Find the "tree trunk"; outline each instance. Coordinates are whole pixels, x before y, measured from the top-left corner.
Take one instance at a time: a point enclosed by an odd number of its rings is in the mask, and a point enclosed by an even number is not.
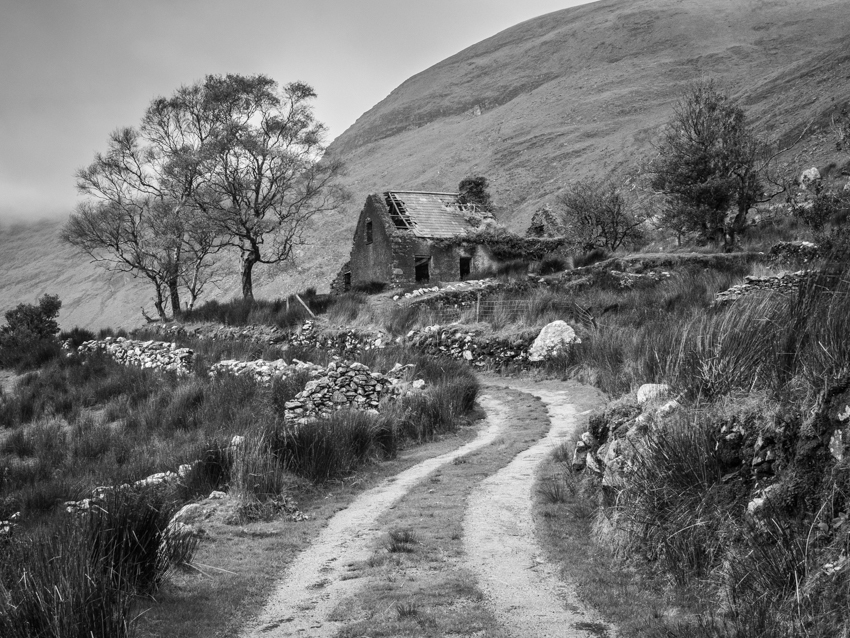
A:
[[[241,275],[243,299],[245,301],[253,301],[254,299],[252,281],[252,270],[254,265],[258,260],[255,252],[252,251],[243,257]]]
[[[170,302],[173,314],[173,318],[178,318],[182,312],[180,304],[178,281],[177,277],[169,278],[168,285]]]
[[[164,307],[164,300],[161,291],[158,288],[154,302],[155,308],[159,317],[161,322],[163,323],[167,322],[167,318]]]

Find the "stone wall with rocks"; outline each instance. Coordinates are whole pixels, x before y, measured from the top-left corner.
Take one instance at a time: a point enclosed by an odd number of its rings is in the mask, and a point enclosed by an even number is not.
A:
[[[177,323],[161,324],[156,323],[145,326],[145,331],[172,338],[185,337],[189,338],[225,341],[237,340],[273,344],[286,343],[289,338],[289,332],[275,326],[261,325],[232,326],[217,324],[204,324],[190,325]]]
[[[529,349],[538,335],[539,330],[527,330],[513,335],[499,336],[486,333],[483,329],[474,327],[449,325],[445,326],[434,325],[409,332],[405,341],[413,348],[425,354],[436,356],[445,356],[458,360],[464,360],[476,367],[482,368],[487,366],[500,367],[510,364],[527,365]]]
[[[733,286],[726,290],[716,294],[714,304],[718,305],[732,302],[751,294],[769,291],[786,295],[795,294],[799,289],[809,278],[818,275],[814,272],[801,270],[793,273],[782,273],[770,276],[744,276],[744,283]]]
[[[299,332],[292,333],[289,338],[289,344],[295,346],[309,347],[322,349],[339,356],[350,356],[373,349],[381,349],[393,342],[392,338],[384,333],[351,329],[344,330],[321,328],[316,322],[306,321]]]
[[[250,361],[230,360],[223,360],[211,366],[208,374],[213,378],[228,375],[240,377],[249,377],[261,385],[269,385],[276,379],[284,379],[298,373],[306,372],[311,375],[325,369],[321,366],[311,363],[293,359],[291,363],[287,363],[284,359],[270,360],[259,359]]]
[[[791,242],[780,242],[773,246],[769,249],[767,260],[774,265],[802,264],[810,263],[822,257],[820,247],[812,242],[802,241],[795,241]]]
[[[397,397],[404,388],[400,378],[405,367],[399,365],[386,375],[372,371],[363,363],[332,362],[322,371],[313,373],[314,377],[294,399],[285,404],[285,417],[296,422],[303,422],[315,417],[328,417],[335,411],[345,408],[352,408],[368,410],[377,410],[383,401]],[[419,387],[425,383],[420,381]]]
[[[136,366],[147,369],[156,369],[166,371],[174,371],[180,374],[188,374],[192,372],[194,354],[191,349],[178,347],[175,343],[149,340],[145,341],[128,339],[121,337],[107,337],[102,340],[95,340],[83,342],[76,351],[83,353],[103,352],[122,364]]]

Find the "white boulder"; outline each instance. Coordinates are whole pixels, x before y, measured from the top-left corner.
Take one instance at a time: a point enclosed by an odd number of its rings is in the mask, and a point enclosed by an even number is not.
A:
[[[812,184],[821,181],[821,176],[816,166],[806,170],[801,174],[800,179],[801,186],[804,188],[808,188]]]
[[[666,384],[643,384],[637,391],[637,401],[639,405],[643,405],[651,401],[664,398],[670,393],[670,387]]]
[[[581,339],[576,334],[572,327],[562,320],[556,320],[543,328],[529,350],[528,360],[532,362],[544,360],[565,352],[572,344],[581,343]]]

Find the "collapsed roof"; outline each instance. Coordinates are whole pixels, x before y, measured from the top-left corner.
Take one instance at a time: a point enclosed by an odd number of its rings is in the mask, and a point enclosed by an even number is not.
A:
[[[425,192],[421,191],[388,191],[384,194],[391,218],[397,228],[411,231],[416,236],[423,238],[447,238],[454,237],[475,229],[480,221],[474,221],[474,214],[491,216],[473,204],[461,204],[458,200],[458,193]]]

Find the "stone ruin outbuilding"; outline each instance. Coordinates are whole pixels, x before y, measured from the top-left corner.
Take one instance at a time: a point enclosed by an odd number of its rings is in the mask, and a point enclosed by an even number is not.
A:
[[[354,287],[378,282],[393,286],[461,281],[491,269],[497,264],[487,245],[476,244],[472,233],[493,216],[474,205],[459,203],[457,193],[413,191],[388,191],[368,196],[356,225],[350,257],[330,286],[333,293],[341,293]],[[461,240],[468,235],[469,241]]]

